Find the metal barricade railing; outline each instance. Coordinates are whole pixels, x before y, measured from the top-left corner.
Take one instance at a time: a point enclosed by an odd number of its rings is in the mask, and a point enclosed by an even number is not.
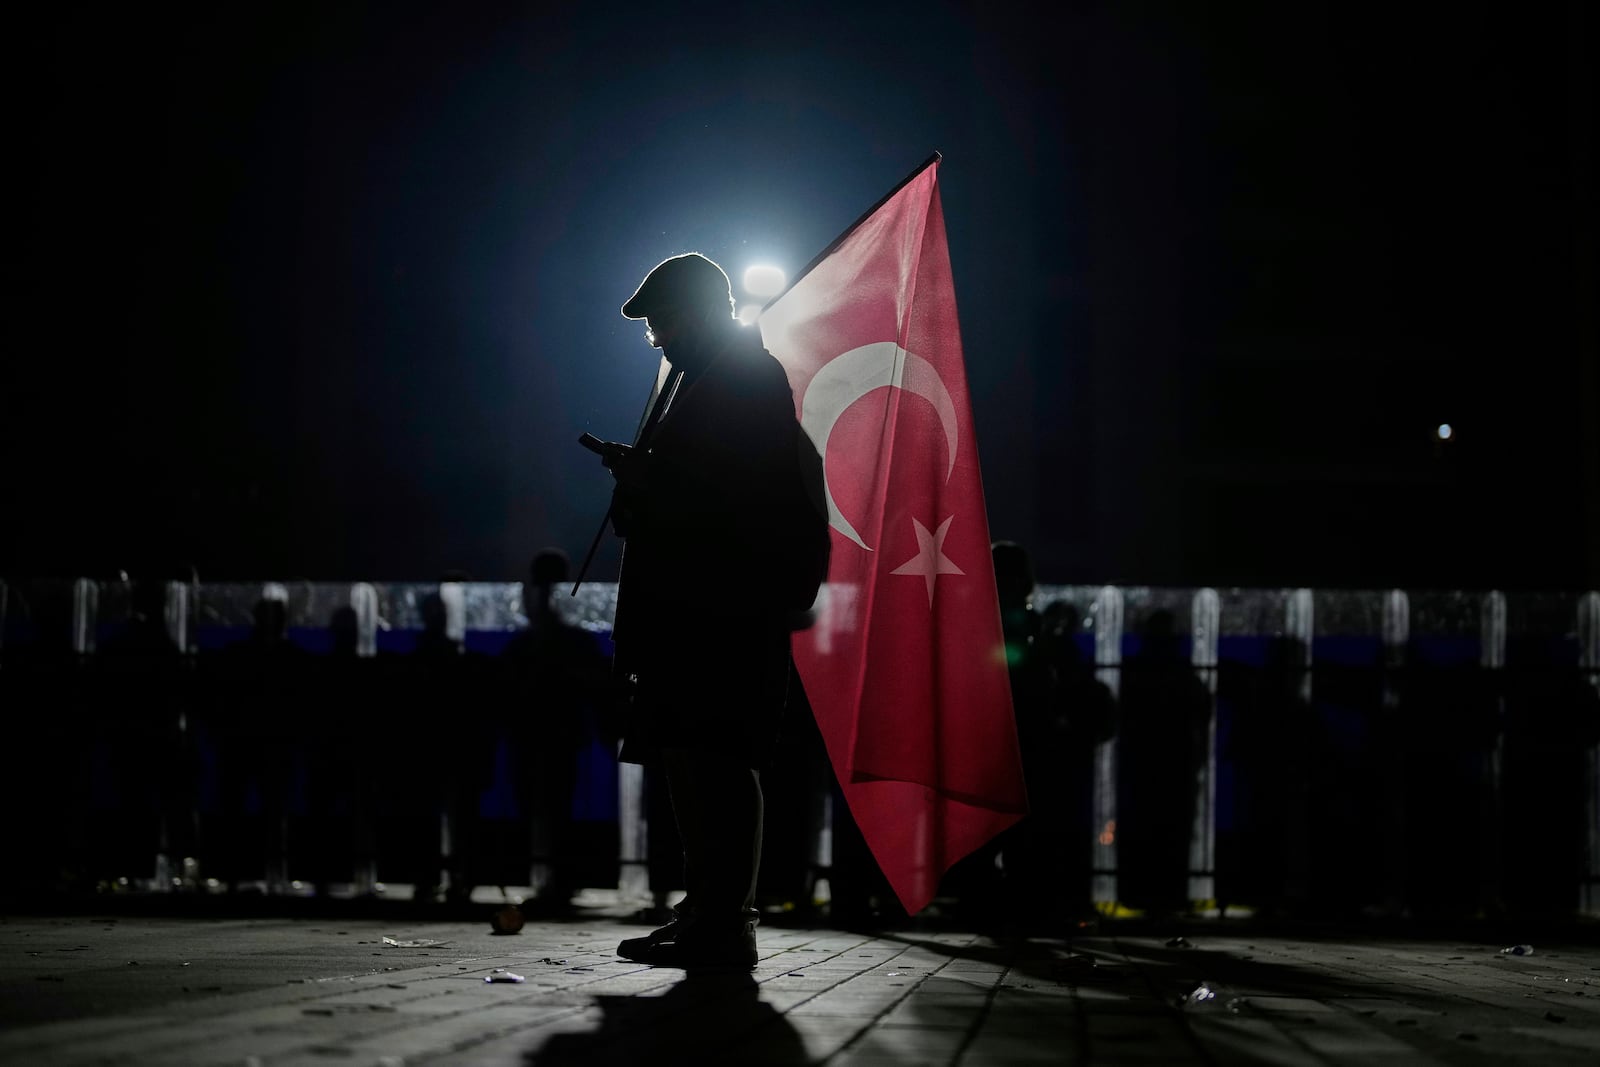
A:
[[[1150,633],[1171,641],[1201,695],[1189,769],[1176,789],[1187,828],[1183,896],[1202,910],[1241,903],[1261,889],[1240,879],[1238,858],[1276,849],[1268,877],[1277,901],[1290,909],[1326,901],[1330,876],[1370,910],[1396,913],[1417,902],[1421,882],[1414,848],[1419,826],[1437,808],[1416,780],[1459,792],[1474,831],[1457,833],[1469,853],[1452,859],[1457,894],[1482,913],[1503,907],[1527,827],[1510,825],[1539,758],[1558,729],[1582,741],[1572,792],[1583,860],[1573,872],[1574,909],[1600,915],[1600,724],[1587,721],[1583,694],[1600,692],[1600,593],[1507,593],[1499,591],[1236,589],[1040,585],[1033,607],[1076,619],[1070,639],[1116,703],[1128,678],[1147,668]],[[521,583],[167,583],[160,626],[181,656],[212,658],[249,637],[262,602],[280,603],[290,641],[313,654],[329,654],[341,639],[360,660],[410,654],[432,617],[466,652],[492,656],[527,625]],[[94,664],[133,612],[133,589],[125,582],[10,579],[0,584],[0,680],[13,733],[25,717],[60,713],[64,663]],[[1118,816],[1131,791],[1144,787],[1116,731],[1094,743],[1088,809],[1082,822],[1061,827],[1060,848],[1088,856],[1089,898],[1108,913],[1122,905],[1132,826]],[[614,774],[618,884],[630,896],[646,894],[647,827],[642,774],[630,765]],[[615,603],[615,584],[591,582],[574,599],[561,592],[551,601],[561,618],[606,644]],[[1322,750],[1281,756],[1301,777],[1264,767],[1246,732],[1305,744],[1300,729],[1315,731]],[[1469,741],[1439,734],[1440,693],[1472,710]],[[94,779],[102,770],[63,759],[53,765],[92,795],[112,787]],[[1436,773],[1419,764],[1419,747],[1435,740],[1457,763]],[[1357,836],[1367,849],[1362,872],[1329,870],[1327,853],[1350,857]],[[79,687],[70,698],[89,722],[106,713],[82,702],[106,699],[105,688]],[[1329,796],[1334,769],[1368,776],[1347,786],[1360,797]],[[358,890],[378,882],[374,858],[352,876]],[[1260,716],[1272,707],[1305,721],[1273,724]],[[129,789],[115,752],[96,750],[93,759],[107,760]],[[186,870],[179,855],[159,860],[162,872]],[[177,733],[193,749],[192,720],[184,715]],[[807,853],[826,857],[828,825]],[[206,753],[190,756],[201,763],[194,789],[203,789]],[[1268,795],[1275,805],[1269,821],[1260,810]]]

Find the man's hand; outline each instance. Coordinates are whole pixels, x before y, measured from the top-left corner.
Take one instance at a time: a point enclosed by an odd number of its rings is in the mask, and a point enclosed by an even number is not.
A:
[[[626,454],[632,451],[631,446],[618,442],[611,442],[605,441],[591,433],[585,432],[579,438],[580,445],[601,456],[602,463],[609,468],[613,459],[619,455]]]
[[[627,537],[630,530],[635,524],[646,494],[649,453],[636,451],[630,444],[605,441],[590,433],[583,433],[578,442],[600,457],[602,465],[611,471],[616,481],[611,512],[613,530],[619,537]]]
[[[616,443],[607,443],[601,454],[602,464],[611,471],[616,481],[612,504],[613,530],[618,536],[626,538],[637,525],[639,514],[644,507],[647,494],[647,468],[650,457],[648,453],[635,451],[632,446]]]
[[[603,466],[610,470],[620,483],[636,484],[643,478],[644,454],[636,455],[632,446],[619,442],[604,441],[591,433],[584,433],[579,440],[580,444],[599,455]]]
[[[608,442],[601,454],[601,464],[611,471],[619,486],[625,489],[634,490],[643,489],[650,457],[648,453],[638,452],[630,445]]]

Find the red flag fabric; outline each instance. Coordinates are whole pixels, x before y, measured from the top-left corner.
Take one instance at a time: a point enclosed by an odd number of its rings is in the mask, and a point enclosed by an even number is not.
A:
[[[1026,803],[984,503],[934,157],[856,226],[764,312],[759,320],[765,346],[787,369],[801,422],[824,459],[833,558],[815,626],[794,636],[794,657],[844,795],[874,856],[907,911],[914,914],[932,901],[945,870],[1023,816]]]

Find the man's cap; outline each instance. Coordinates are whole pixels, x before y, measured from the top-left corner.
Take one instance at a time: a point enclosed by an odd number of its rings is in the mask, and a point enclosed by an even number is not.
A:
[[[699,253],[690,253],[666,259],[650,271],[633,295],[621,308],[621,314],[628,319],[642,319],[666,309],[694,309],[726,304],[731,312],[732,306],[731,286],[727,276],[720,266]]]

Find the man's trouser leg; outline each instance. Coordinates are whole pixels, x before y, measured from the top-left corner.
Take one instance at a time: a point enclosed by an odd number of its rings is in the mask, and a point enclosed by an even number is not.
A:
[[[693,749],[667,749],[662,755],[673,807],[684,851],[687,900],[692,917],[712,930],[725,924],[731,930],[739,930],[759,916],[753,904],[762,846],[763,798],[758,772],[723,754]]]

